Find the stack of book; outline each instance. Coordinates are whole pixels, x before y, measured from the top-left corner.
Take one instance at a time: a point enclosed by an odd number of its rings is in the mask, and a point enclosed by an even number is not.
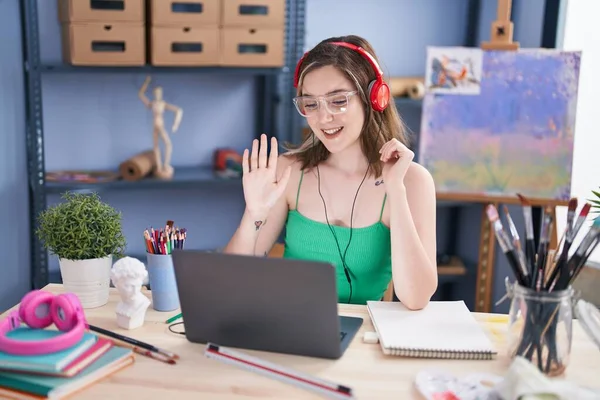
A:
[[[81,340],[69,349],[44,355],[26,356],[16,355],[0,352],[0,398],[25,399],[55,398],[59,399],[80,391],[104,378],[133,363],[134,359],[132,349],[118,346],[112,340],[90,333],[86,332]],[[40,340],[49,339],[62,333],[55,330],[45,330],[22,327],[8,333],[8,337],[17,340]]]

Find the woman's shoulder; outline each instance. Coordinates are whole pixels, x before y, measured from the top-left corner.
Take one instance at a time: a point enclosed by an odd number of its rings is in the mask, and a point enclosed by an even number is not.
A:
[[[412,161],[405,175],[404,182],[407,192],[418,192],[435,193],[435,186],[433,178],[430,172],[422,165],[414,161]]]

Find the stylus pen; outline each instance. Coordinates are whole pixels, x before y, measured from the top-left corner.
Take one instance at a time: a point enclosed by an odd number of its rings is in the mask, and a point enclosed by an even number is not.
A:
[[[125,342],[134,346],[158,353],[166,357],[171,358],[175,360],[179,359],[178,355],[156,347],[150,344],[125,336],[116,333],[93,325],[89,324],[89,329],[112,338]]]
[[[209,358],[214,359],[246,369],[281,381],[299,387],[318,393],[328,398],[345,400],[354,398],[351,388],[322,379],[285,368],[282,366],[271,363],[213,343],[207,343],[205,350],[205,356]]]

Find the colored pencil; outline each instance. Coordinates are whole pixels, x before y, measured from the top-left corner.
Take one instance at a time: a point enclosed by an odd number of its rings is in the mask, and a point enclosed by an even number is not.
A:
[[[185,241],[187,238],[187,229],[174,226],[174,221],[168,220],[164,228],[156,229],[152,228],[144,230],[143,234],[145,243],[146,251],[152,254],[167,255],[172,254],[174,249],[184,249]]]

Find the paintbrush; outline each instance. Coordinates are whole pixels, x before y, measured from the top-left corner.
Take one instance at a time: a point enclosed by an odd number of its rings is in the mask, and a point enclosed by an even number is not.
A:
[[[518,257],[519,264],[522,274],[524,278],[525,285],[529,286],[529,271],[523,250],[522,248],[518,231],[513,221],[506,205],[504,205],[503,208],[505,216],[508,222],[509,230],[511,234],[513,246]]]
[[[570,241],[573,242],[579,231],[581,227],[585,221],[587,217],[591,207],[591,203],[586,203],[582,208],[573,228],[571,232]]]
[[[595,219],[591,228],[586,234],[577,248],[573,255],[568,261],[567,265],[563,268],[564,274],[562,270],[554,287],[558,290],[565,290],[571,284],[572,284],[581,270],[585,265],[590,255],[598,244],[600,239],[600,218]]]
[[[578,202],[577,198],[572,198],[569,200],[568,207],[567,218],[566,235],[571,235],[572,232],[574,227],[573,224],[575,217],[578,204]]]
[[[565,233],[563,235],[564,243],[557,260],[551,273],[547,280],[546,287],[548,290],[553,284],[558,275],[563,273],[562,269],[566,266],[569,251],[575,236],[573,233],[575,229],[573,223],[575,216],[578,202],[576,198],[572,198],[569,202],[567,216],[567,225],[565,229]],[[584,205],[580,215],[583,214],[588,215]],[[582,224],[580,222],[577,228],[578,230]],[[584,215],[583,220],[586,219]],[[558,248],[560,250],[560,244]],[[561,242],[562,244],[562,237]]]
[[[498,242],[507,259],[512,270],[519,284],[526,287],[526,278],[522,273],[519,264],[518,257],[512,244],[505,231],[504,230],[496,208],[493,204],[489,204],[486,209],[486,213],[489,220],[492,225]]]
[[[525,255],[528,267],[530,271],[530,276],[534,276],[533,275],[535,268],[535,246],[533,225],[532,212],[532,208],[530,203],[522,194],[516,194],[519,198],[522,205],[523,211],[524,220],[525,228]]]
[[[540,231],[540,238],[536,260],[536,264],[532,278],[532,289],[539,291],[543,285],[544,280],[545,270],[551,231],[553,220],[551,213],[551,210],[548,206],[544,211],[542,221],[542,225]]]

